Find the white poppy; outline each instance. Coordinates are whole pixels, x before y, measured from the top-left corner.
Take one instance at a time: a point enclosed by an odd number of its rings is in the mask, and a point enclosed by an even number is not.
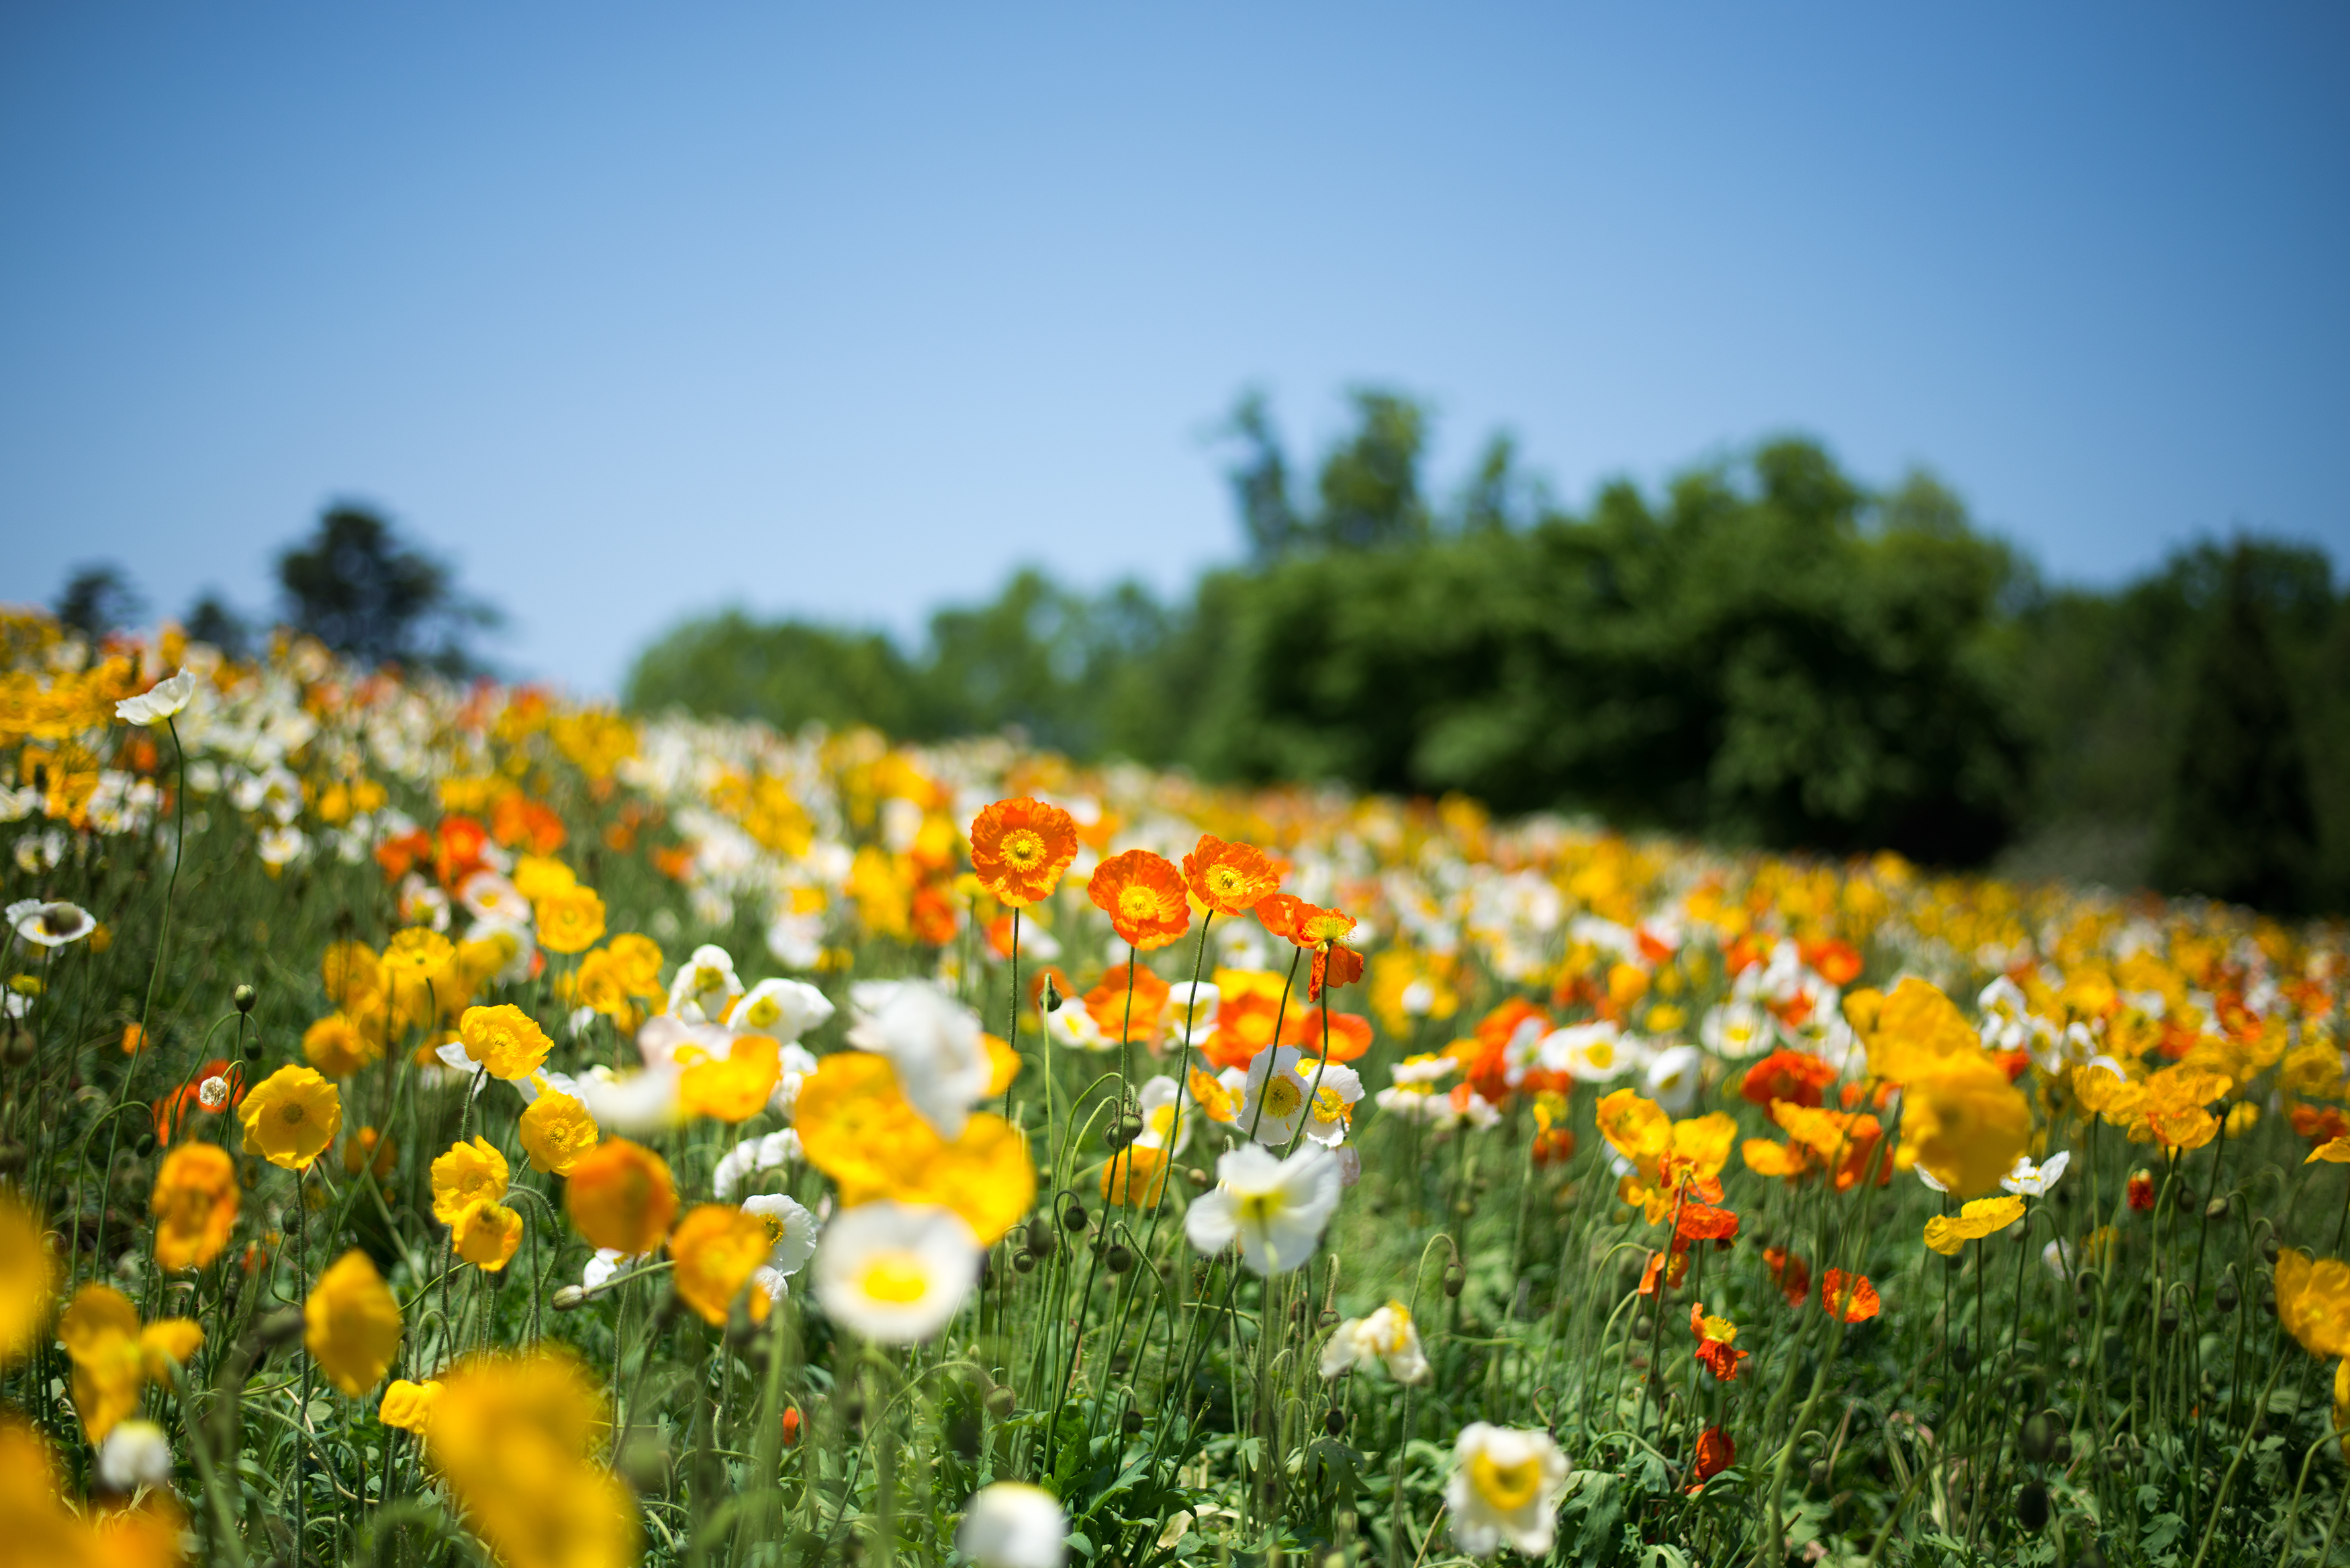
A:
[[[1064,999],[1063,1005],[1045,1015],[1045,1028],[1055,1043],[1066,1047],[1092,1051],[1107,1051],[1114,1048],[1114,1042],[1103,1031],[1079,999]]]
[[[1564,1072],[1581,1083],[1607,1083],[1640,1064],[1640,1054],[1623,1038],[1619,1027],[1612,1022],[1601,1020],[1555,1030],[1543,1039],[1540,1054],[1541,1065],[1549,1070]]]
[[[733,1001],[743,994],[743,986],[736,974],[733,961],[724,949],[708,943],[696,949],[673,979],[668,997],[668,1012],[686,1023],[707,1023],[723,1018]]]
[[[146,692],[117,701],[116,711],[120,722],[140,725],[151,725],[174,716],[186,708],[196,688],[196,677],[192,671],[183,669],[172,676],[159,682]]]
[[[458,901],[478,919],[505,925],[528,927],[535,919],[533,908],[507,877],[493,870],[477,870],[466,877],[458,889]]]
[[[628,1255],[610,1248],[598,1248],[584,1266],[581,1278],[582,1289],[594,1292],[608,1283],[626,1266],[642,1262],[648,1255]]]
[[[1773,1047],[1778,1034],[1776,1020],[1766,1008],[1749,1001],[1732,1001],[1710,1009],[1700,1024],[1700,1036],[1705,1046],[1716,1055],[1726,1060],[1738,1060],[1759,1056]]]
[[[785,979],[768,979],[750,990],[733,1007],[725,1021],[734,1032],[763,1034],[786,1044],[795,1043],[809,1030],[817,1027],[834,1015],[834,1006],[819,989],[804,981]]]
[[[1690,1108],[1694,1102],[1701,1084],[1702,1054],[1695,1047],[1681,1044],[1660,1052],[1650,1062],[1646,1075],[1647,1094],[1669,1114],[1678,1116]]]
[[[1471,1556],[1491,1556],[1505,1542],[1528,1558],[1547,1556],[1553,1545],[1556,1514],[1571,1473],[1566,1458],[1546,1431],[1499,1428],[1478,1421],[1463,1428],[1455,1443],[1455,1469],[1447,1483],[1446,1499],[1453,1517],[1452,1534],[1461,1550]]]
[[[981,1568],[1063,1568],[1068,1521],[1060,1501],[1045,1489],[1022,1482],[1004,1481],[992,1484],[972,1496],[956,1537],[957,1549]]]
[[[117,1422],[100,1445],[98,1456],[99,1479],[106,1490],[120,1494],[131,1493],[142,1486],[160,1490],[169,1485],[174,1469],[170,1440],[161,1426],[140,1418]]]
[[[1177,1138],[1170,1156],[1180,1154],[1190,1142],[1195,1123],[1201,1118],[1196,1107],[1191,1114],[1180,1115],[1180,1127],[1177,1128],[1179,1102],[1182,1093],[1172,1077],[1158,1074],[1145,1083],[1138,1095],[1138,1105],[1145,1129],[1136,1141],[1142,1147],[1167,1148],[1170,1136]]]
[[[1284,1161],[1257,1144],[1243,1144],[1219,1158],[1217,1188],[1192,1201],[1186,1213],[1186,1233],[1194,1248],[1213,1254],[1238,1240],[1245,1264],[1262,1276],[1288,1272],[1308,1262],[1337,1205],[1342,1185],[1337,1164],[1326,1148],[1307,1143]]]
[[[1433,986],[1426,979],[1416,979],[1407,984],[1399,998],[1399,1009],[1407,1017],[1424,1018],[1432,1013],[1437,1000]]]
[[[1304,1129],[1307,1137],[1332,1147],[1343,1143],[1352,1125],[1354,1108],[1363,1097],[1364,1086],[1358,1075],[1350,1067],[1334,1063],[1324,1066],[1316,1058],[1299,1063],[1297,1072],[1308,1093]]]
[[[775,1133],[739,1142],[718,1161],[712,1174],[713,1194],[722,1200],[730,1200],[743,1181],[762,1171],[784,1168],[798,1162],[802,1157],[798,1136],[795,1130],[786,1128]]]
[[[577,1096],[599,1127],[631,1135],[662,1130],[676,1125],[680,1118],[679,1094],[681,1069],[666,1064],[623,1075],[599,1064],[578,1079]]]
[[[945,1139],[951,1143],[962,1135],[972,1104],[985,1096],[994,1072],[977,1016],[933,984],[921,981],[861,982],[852,988],[851,999],[858,1016],[847,1036],[849,1044],[889,1057],[909,1104]]]
[[[1180,981],[1170,987],[1166,1027],[1167,1040],[1170,1044],[1199,1044],[1214,1032],[1219,1013],[1220,993],[1211,981]]]
[[[257,836],[258,857],[266,867],[281,868],[299,857],[307,846],[307,838],[298,827],[284,826],[268,828]]]
[[[1410,1384],[1427,1381],[1431,1370],[1408,1308],[1401,1302],[1392,1301],[1367,1317],[1340,1322],[1322,1353],[1320,1375],[1327,1380],[1359,1366],[1383,1365],[1396,1382]]]
[[[96,928],[96,919],[79,906],[65,901],[24,900],[8,905],[5,914],[9,924],[18,937],[30,943],[46,948],[59,948],[88,937]]]
[[[780,1054],[780,1069],[777,1085],[770,1098],[770,1108],[778,1115],[787,1116],[793,1114],[798,1096],[807,1079],[817,1071],[818,1064],[816,1058],[801,1045],[794,1043],[784,1044]]]
[[[1398,1085],[1419,1085],[1435,1084],[1457,1070],[1460,1064],[1457,1059],[1448,1055],[1430,1053],[1408,1057],[1391,1069],[1391,1081]]]
[[[1270,1045],[1259,1051],[1252,1061],[1244,1081],[1239,1127],[1263,1145],[1285,1146],[1290,1142],[1306,1108],[1306,1086],[1295,1070],[1304,1055],[1296,1047]]]
[[[2062,1177],[2068,1166],[2070,1155],[2068,1150],[2059,1152],[2036,1168],[2026,1157],[2019,1157],[2012,1170],[1999,1184],[2009,1193],[2021,1196],[2043,1197]]]
[[[780,1300],[786,1292],[785,1281],[804,1266],[816,1251],[817,1225],[815,1216],[795,1199],[784,1194],[762,1194],[746,1199],[741,1206],[744,1211],[755,1215],[766,1225],[773,1248],[767,1261],[755,1272],[754,1281],[767,1292],[771,1299]]]
[[[814,1290],[826,1313],[837,1324],[867,1338],[884,1344],[909,1345],[932,1338],[951,1320],[975,1285],[984,1251],[968,1223],[950,1210],[878,1200],[844,1210],[827,1227],[814,1262]]]

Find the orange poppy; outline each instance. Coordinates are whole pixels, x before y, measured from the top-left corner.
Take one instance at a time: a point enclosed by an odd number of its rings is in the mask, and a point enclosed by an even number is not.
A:
[[[245,1092],[242,1064],[218,1058],[208,1061],[182,1085],[153,1103],[153,1120],[159,1141],[170,1143],[186,1120],[198,1111],[216,1112],[241,1104]],[[220,1078],[228,1089],[228,1096],[219,1106],[205,1106],[202,1097],[203,1085],[215,1078]]]
[[[1024,797],[991,803],[975,816],[971,828],[971,862],[983,888],[1001,902],[1014,909],[1036,903],[1050,896],[1074,859],[1079,842],[1075,820],[1065,809]]]
[[[1728,1469],[1735,1462],[1736,1449],[1733,1440],[1719,1426],[1708,1428],[1699,1438],[1691,1482],[1686,1490],[1690,1495],[1700,1491],[1707,1481]]]
[[[1804,1260],[1783,1248],[1767,1246],[1762,1254],[1771,1277],[1791,1307],[1800,1308],[1808,1297],[1811,1281],[1808,1265]]]
[[[1137,1144],[1120,1149],[1104,1168],[1099,1184],[1103,1200],[1116,1207],[1147,1207],[1158,1204],[1165,1186],[1170,1158],[1164,1148]]]
[[[1877,1315],[1881,1304],[1877,1292],[1866,1276],[1830,1267],[1823,1280],[1822,1301],[1831,1314],[1848,1324],[1865,1321]]]
[[[1177,940],[1189,927],[1190,910],[1183,878],[1174,864],[1148,850],[1131,850],[1101,862],[1089,880],[1088,894],[1094,903],[1108,913],[1119,937],[1139,950],[1151,950]]]
[[[435,829],[433,857],[436,877],[444,888],[455,888],[473,871],[484,867],[483,852],[489,839],[488,830],[477,820],[461,814],[444,816]]]
[[[1325,1052],[1324,1014],[1319,1009],[1307,1008],[1289,1017],[1282,1029],[1281,1044],[1297,1047],[1309,1056],[1326,1056],[1334,1064],[1349,1063],[1365,1055],[1372,1044],[1373,1031],[1368,1018],[1350,1013],[1335,1012],[1326,1013],[1328,1051]]]
[[[1799,950],[1803,961],[1831,984],[1842,987],[1857,979],[1864,966],[1862,955],[1849,944],[1838,940],[1828,940],[1802,943]]]
[[[1278,889],[1280,877],[1266,855],[1250,845],[1226,842],[1203,833],[1194,851],[1183,857],[1182,872],[1192,896],[1215,912],[1236,917],[1245,913]]]
[[[1767,1108],[1773,1101],[1787,1101],[1809,1107],[1822,1106],[1824,1087],[1835,1079],[1837,1070],[1822,1059],[1810,1054],[1782,1049],[1761,1060],[1748,1070],[1742,1083],[1741,1096],[1750,1103]]]
[[[565,843],[567,834],[561,818],[548,807],[516,791],[502,796],[493,808],[491,831],[497,843],[511,847],[520,847],[538,856],[552,856]]]
[[[1087,1013],[1108,1039],[1149,1040],[1154,1036],[1170,995],[1170,984],[1149,969],[1137,965],[1131,971],[1133,983],[1130,1000],[1128,984],[1129,970],[1123,966],[1112,968],[1083,1000]]]
[[[1735,1237],[1741,1223],[1740,1216],[1731,1210],[1702,1202],[1685,1202],[1681,1207],[1675,1229],[1679,1237],[1690,1240],[1726,1240]]]
[[[1365,967],[1363,956],[1350,948],[1333,942],[1315,950],[1309,979],[1308,1001],[1318,1001],[1325,988],[1336,989],[1355,983],[1362,978]]]
[[[1305,912],[1313,910],[1315,907],[1290,894],[1274,892],[1260,899],[1253,909],[1256,917],[1269,934],[1302,947],[1307,945],[1299,936],[1299,924]]]
[[[1216,1031],[1198,1047],[1215,1066],[1247,1068],[1259,1052],[1274,1043],[1278,1021],[1285,1031],[1287,1023],[1281,1021],[1281,994],[1252,989],[1223,997],[1219,1009]]]

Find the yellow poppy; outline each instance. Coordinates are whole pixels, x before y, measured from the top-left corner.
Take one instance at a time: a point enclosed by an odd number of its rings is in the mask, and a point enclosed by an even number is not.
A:
[[[190,1143],[174,1147],[162,1160],[150,1199],[155,1221],[155,1256],[158,1266],[168,1271],[207,1266],[226,1246],[239,1210],[240,1194],[234,1161],[224,1149],[209,1143]]]
[[[573,1163],[567,1183],[566,1208],[573,1224],[593,1245],[632,1255],[653,1251],[666,1233],[677,1207],[675,1185],[666,1162],[656,1153],[629,1139],[616,1138],[598,1145]]]
[[[9,1365],[30,1349],[51,1312],[61,1272],[38,1215],[21,1201],[11,1189],[0,1189],[0,1367]]]
[[[2026,1209],[2022,1198],[2008,1195],[1977,1199],[1965,1203],[1957,1218],[1939,1216],[1927,1220],[1922,1236],[1926,1245],[1939,1253],[1955,1257],[1967,1241],[1979,1240],[2012,1225],[2023,1217]]]
[[[584,951],[604,935],[607,913],[601,898],[589,888],[575,887],[552,893],[535,902],[540,944],[552,952],[569,954]]]
[[[469,1142],[457,1144],[433,1161],[431,1170],[433,1214],[442,1224],[454,1224],[459,1215],[476,1201],[496,1202],[504,1198],[509,1184],[510,1168],[504,1155],[485,1139],[477,1136]]]
[[[580,1157],[595,1147],[600,1135],[598,1126],[577,1097],[557,1090],[543,1089],[520,1116],[518,1134],[533,1168],[540,1172],[567,1175]]]
[[[731,1205],[712,1204],[697,1206],[680,1221],[668,1243],[674,1262],[673,1283],[679,1298],[713,1326],[724,1324],[732,1302],[769,1256],[774,1245],[766,1224],[756,1215]],[[754,1321],[764,1321],[772,1303],[765,1290],[753,1290],[746,1306]]]
[[[459,1023],[459,1037],[468,1056],[495,1077],[509,1081],[525,1078],[541,1069],[551,1049],[551,1042],[541,1027],[519,1008],[510,1004],[468,1007]]]
[[[339,1095],[336,1085],[313,1068],[287,1066],[278,1070],[247,1095],[238,1110],[244,1130],[244,1149],[286,1169],[305,1171],[337,1137],[341,1124]]]
[[[515,1254],[520,1241],[524,1222],[518,1211],[485,1199],[470,1202],[452,1222],[452,1245],[457,1256],[490,1273],[501,1271]]]
[[[348,1396],[359,1397],[383,1378],[397,1353],[403,1328],[398,1302],[365,1253],[352,1249],[321,1273],[304,1303],[306,1349],[334,1386]]]

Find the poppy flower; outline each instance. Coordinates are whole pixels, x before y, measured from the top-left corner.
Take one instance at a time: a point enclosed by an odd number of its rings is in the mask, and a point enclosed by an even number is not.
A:
[[[1101,862],[1090,879],[1087,891],[1092,901],[1108,914],[1118,936],[1138,950],[1149,950],[1172,943],[1189,928],[1190,911],[1183,878],[1173,863],[1147,850],[1131,850]]]
[[[240,1192],[233,1158],[216,1144],[198,1142],[174,1147],[162,1160],[150,1200],[156,1225],[155,1256],[158,1266],[167,1271],[204,1267],[225,1248],[239,1210]]]
[[[1808,1264],[1804,1260],[1783,1248],[1767,1246],[1762,1253],[1771,1278],[1791,1307],[1800,1308],[1808,1297],[1811,1282]]]
[[[271,1163],[290,1170],[303,1171],[332,1143],[341,1126],[339,1094],[336,1086],[312,1068],[288,1066],[276,1072],[247,1096],[240,1108],[246,1153],[259,1153]]]
[[[1352,984],[1361,980],[1365,968],[1363,957],[1352,949],[1333,941],[1315,950],[1309,980],[1308,1001],[1318,1000],[1326,987],[1336,990]]]
[[[983,808],[971,826],[971,858],[981,886],[1001,903],[1016,909],[1039,902],[1051,895],[1074,859],[1079,844],[1075,819],[1064,809],[1026,797],[997,801]]]
[[[598,1146],[572,1165],[565,1194],[566,1209],[575,1227],[593,1244],[629,1255],[651,1252],[660,1242],[677,1209],[676,1188],[666,1162],[658,1154],[627,1138],[615,1138]]]
[[[1958,1256],[1968,1241],[1980,1240],[2012,1225],[2024,1217],[2025,1206],[2021,1197],[2006,1195],[1966,1202],[1957,1217],[1935,1216],[1926,1221],[1922,1238],[1929,1248],[1946,1256]]]
[[[347,1395],[359,1397],[384,1377],[394,1359],[403,1330],[399,1304],[365,1252],[352,1249],[322,1272],[304,1303],[306,1349],[332,1384]]]
[[[1741,1223],[1740,1216],[1731,1210],[1700,1202],[1685,1202],[1681,1207],[1676,1225],[1677,1235],[1687,1240],[1726,1240],[1735,1237]]]
[[[674,1262],[673,1280],[678,1297],[713,1327],[725,1324],[732,1303],[766,1262],[773,1246],[766,1223],[757,1215],[729,1204],[703,1204],[691,1210],[678,1224],[667,1242]],[[764,1321],[773,1301],[764,1290],[748,1292],[747,1304],[753,1322]]]
[[[1691,1481],[1685,1490],[1693,1495],[1700,1491],[1707,1481],[1727,1469],[1736,1461],[1735,1442],[1719,1427],[1710,1427],[1700,1436],[1698,1441]]]
[[[2154,1183],[2150,1172],[2141,1169],[2131,1174],[2127,1180],[2126,1189],[2127,1204],[2131,1210],[2143,1212],[2150,1211],[2155,1208],[2156,1195]]]
[[[183,1085],[153,1103],[153,1119],[159,1141],[169,1143],[190,1115],[198,1110],[214,1113],[242,1103],[245,1094],[241,1065],[220,1057],[207,1062]]]
[[[1234,917],[1244,914],[1278,889],[1280,877],[1263,852],[1245,844],[1228,844],[1211,835],[1202,834],[1195,849],[1182,859],[1183,876],[1193,897],[1215,912]]]
[[[1832,1268],[1827,1270],[1823,1282],[1822,1302],[1831,1314],[1848,1324],[1865,1321],[1877,1315],[1881,1304],[1877,1292],[1866,1276]]]
[[[1333,1064],[1356,1061],[1368,1052],[1374,1037],[1369,1019],[1356,1014],[1334,1012],[1327,1014],[1327,1051],[1325,1047],[1324,1012],[1309,1007],[1291,1015],[1283,1026],[1281,1044],[1296,1046],[1309,1056],[1326,1055]]]
[[[1260,899],[1253,909],[1256,917],[1268,934],[1300,947],[1310,945],[1300,938],[1300,925],[1304,916],[1315,908],[1291,894],[1274,892]]]
[[[1783,1048],[1753,1064],[1745,1075],[1741,1086],[1742,1096],[1750,1103],[1766,1108],[1775,1102],[1791,1102],[1809,1108],[1823,1105],[1823,1089],[1836,1077],[1836,1069],[1817,1055]]]
[[[1168,982],[1146,968],[1138,965],[1131,968],[1132,990],[1128,991],[1129,968],[1123,966],[1113,967],[1083,1000],[1088,1015],[1108,1039],[1149,1040],[1153,1037],[1171,991]]]

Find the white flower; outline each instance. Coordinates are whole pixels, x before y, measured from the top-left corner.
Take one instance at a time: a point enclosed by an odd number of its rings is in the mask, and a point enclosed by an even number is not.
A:
[[[196,675],[184,669],[140,695],[119,701],[116,705],[117,717],[122,722],[132,724],[151,725],[174,716],[186,708],[196,688]]]
[[[1558,1029],[1544,1038],[1538,1057],[1544,1069],[1565,1072],[1579,1082],[1598,1083],[1609,1081],[1639,1064],[1638,1053],[1627,1047],[1616,1023],[1603,1020]]]
[[[507,877],[494,870],[475,870],[459,886],[458,901],[478,919],[505,926],[530,927],[536,917],[532,907]]]
[[[849,1044],[888,1056],[909,1104],[948,1142],[962,1137],[972,1104],[986,1095],[993,1071],[977,1017],[933,984],[920,981],[860,982],[852,988],[851,999],[858,1016],[847,1036]]]
[[[836,1008],[819,989],[804,981],[785,979],[772,979],[763,981],[736,1002],[725,1021],[734,1032],[764,1034],[787,1045],[797,1042],[807,1032],[832,1018]]]
[[[259,857],[265,865],[274,867],[283,867],[299,857],[307,846],[307,838],[299,828],[292,826],[282,826],[267,828],[258,836],[257,847]]]
[[[173,1469],[170,1440],[161,1426],[142,1419],[128,1419],[115,1425],[99,1447],[98,1460],[99,1477],[105,1490],[117,1493],[130,1493],[141,1486],[161,1489],[169,1485]]]
[[[1398,1085],[1414,1085],[1434,1084],[1459,1069],[1459,1060],[1448,1055],[1430,1053],[1408,1057],[1391,1069],[1391,1081]]]
[[[766,1291],[772,1300],[780,1300],[786,1292],[785,1281],[802,1268],[816,1251],[817,1225],[815,1216],[796,1200],[782,1193],[752,1196],[742,1203],[743,1210],[758,1216],[768,1228],[772,1247],[770,1257],[754,1273],[754,1282]]]
[[[614,1249],[598,1248],[583,1268],[581,1282],[583,1289],[589,1291],[598,1290],[613,1279],[625,1265],[632,1265],[643,1262],[649,1255],[626,1255]]]
[[[1137,1101],[1145,1129],[1136,1141],[1142,1147],[1167,1148],[1170,1136],[1177,1137],[1171,1155],[1180,1155],[1190,1142],[1198,1113],[1181,1116],[1180,1131],[1176,1127],[1179,1116],[1178,1105],[1182,1094],[1172,1076],[1158,1074],[1146,1082],[1139,1092]]]
[[[1238,1126],[1262,1144],[1285,1146],[1292,1140],[1306,1106],[1306,1087],[1296,1069],[1304,1054],[1293,1046],[1267,1046],[1257,1053],[1247,1070]]]
[[[1168,1043],[1181,1045],[1187,1041],[1195,1045],[1208,1037],[1215,1030],[1220,1008],[1220,993],[1211,981],[1182,981],[1170,985],[1166,1026]]]
[[[1463,1428],[1455,1443],[1455,1470],[1447,1482],[1446,1499],[1453,1517],[1452,1534],[1461,1551],[1471,1556],[1492,1556],[1504,1542],[1530,1559],[1545,1556],[1552,1548],[1557,1511],[1570,1475],[1567,1459],[1546,1431],[1499,1428],[1477,1421]]]
[[[1437,999],[1433,986],[1426,979],[1416,979],[1407,984],[1399,998],[1399,1009],[1405,1015],[1415,1018],[1425,1018],[1432,1012]]]
[[[1691,1107],[1700,1086],[1703,1056],[1696,1047],[1684,1044],[1672,1046],[1658,1054],[1650,1063],[1645,1078],[1648,1095],[1667,1112],[1677,1116]]]
[[[825,919],[821,911],[785,910],[775,915],[766,932],[765,940],[771,954],[780,962],[795,969],[814,969],[822,959]]]
[[[1732,1001],[1711,1009],[1700,1023],[1700,1036],[1705,1046],[1718,1056],[1729,1061],[1757,1056],[1771,1049],[1777,1034],[1776,1020],[1768,1010],[1750,1001]]]
[[[778,1115],[787,1116],[793,1114],[798,1096],[807,1078],[816,1072],[818,1065],[816,1059],[800,1044],[785,1044],[780,1051],[780,1070],[776,1087],[770,1098],[770,1108]]]
[[[1932,1174],[1922,1162],[1913,1168],[1921,1183],[1929,1189],[1938,1193],[1947,1193],[1949,1189],[1946,1185]]]
[[[630,1135],[660,1130],[674,1126],[680,1118],[679,1086],[681,1070],[666,1063],[622,1075],[599,1064],[578,1079],[577,1096],[599,1127]]]
[[[827,1228],[814,1262],[814,1290],[827,1314],[850,1331],[882,1344],[910,1345],[934,1337],[951,1320],[975,1284],[984,1251],[968,1223],[950,1210],[878,1199],[841,1212]]]
[[[97,928],[95,919],[86,910],[71,902],[26,900],[9,905],[5,916],[18,937],[34,945],[55,950],[88,937]]]
[[[1291,1271],[1307,1262],[1336,1209],[1341,1189],[1339,1169],[1327,1149],[1309,1143],[1284,1161],[1257,1144],[1244,1144],[1221,1156],[1218,1167],[1219,1187],[1192,1201],[1186,1214],[1186,1233],[1194,1248],[1213,1254],[1237,1239],[1248,1268],[1263,1276]]]
[[[743,1180],[766,1169],[782,1168],[801,1159],[800,1141],[795,1129],[786,1128],[774,1134],[740,1142],[721,1158],[712,1172],[712,1193],[722,1200],[730,1200]]]
[[[1301,1061],[1297,1071],[1308,1093],[1305,1127],[1306,1137],[1319,1143],[1334,1147],[1342,1143],[1350,1128],[1355,1106],[1363,1097],[1364,1088],[1360,1076],[1350,1067],[1334,1064],[1324,1065],[1315,1058],[1312,1066]]]
[[[1365,1318],[1341,1321],[1322,1353],[1320,1373],[1327,1380],[1360,1366],[1384,1364],[1390,1376],[1401,1384],[1427,1381],[1431,1370],[1407,1306],[1394,1300]]]
[[[230,1087],[224,1076],[216,1075],[205,1078],[198,1086],[197,1096],[200,1104],[206,1111],[218,1112],[227,1104],[230,1093]]]
[[[2036,1168],[2026,1157],[2019,1157],[2013,1168],[1999,1184],[2009,1193],[2021,1196],[2043,1197],[2054,1186],[2068,1167],[2070,1155],[2069,1150],[2059,1152]]]
[[[971,1499],[955,1542],[959,1550],[981,1568],[1063,1568],[1067,1520],[1059,1501],[1045,1489],[1025,1483],[1005,1481],[986,1486]]]
[[[734,1000],[743,994],[743,987],[736,974],[733,958],[721,947],[706,944],[695,950],[672,981],[668,999],[668,1012],[686,1023],[706,1023],[723,1018]]]

